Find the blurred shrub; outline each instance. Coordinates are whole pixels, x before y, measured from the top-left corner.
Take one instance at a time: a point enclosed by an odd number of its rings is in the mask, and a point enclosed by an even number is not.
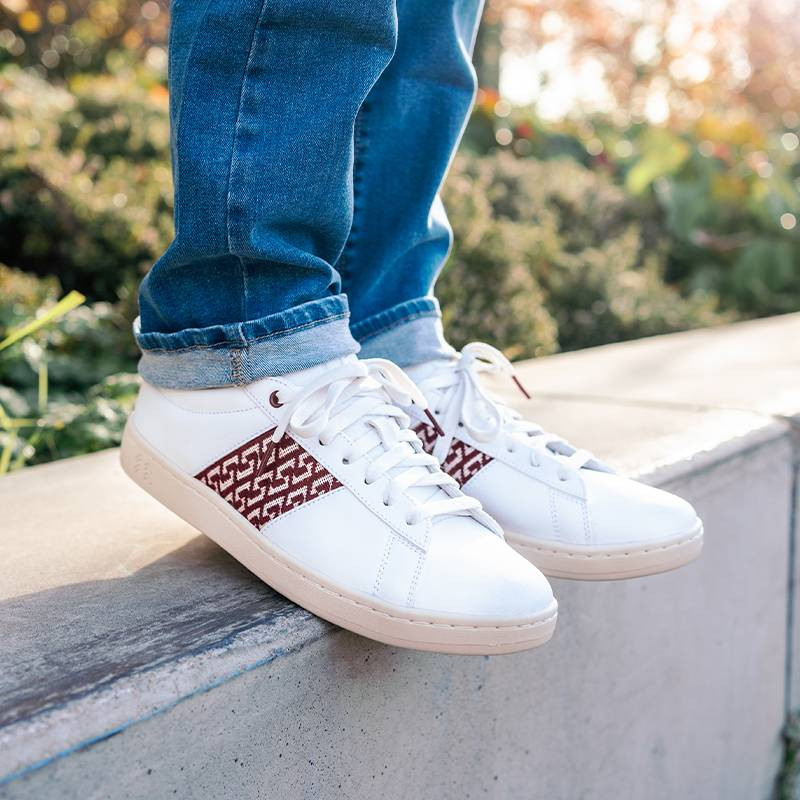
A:
[[[123,426],[136,393],[135,354],[127,320],[108,303],[96,303],[75,309],[58,321],[44,327],[0,351],[0,474],[7,469],[101,449],[119,443]],[[56,303],[61,293],[58,281],[53,277],[41,279],[0,264],[0,338],[34,319]]]
[[[666,241],[658,228],[657,208],[640,202],[605,177],[565,158],[546,161],[518,158],[506,152],[485,156],[462,155],[456,160],[444,193],[455,234],[454,252],[437,285],[449,334],[457,346],[475,338],[488,339],[513,356],[531,356],[705,325],[720,321],[710,294],[697,290],[687,298],[665,283]]]
[[[0,71],[0,261],[42,275],[57,274],[64,286],[79,290],[91,298],[111,300],[130,293],[132,287],[168,243],[171,233],[171,179],[168,163],[168,131],[166,94],[160,86],[145,88],[132,76],[75,78],[70,90],[53,86],[32,74],[12,66]]]
[[[568,121],[554,128],[540,122],[530,110],[502,108],[495,96],[483,93],[467,129],[466,150],[477,155],[506,151],[522,159],[546,160],[566,158],[586,167],[631,197],[629,217],[640,221],[648,238],[657,230],[665,280],[688,295],[703,291],[718,298],[719,307],[737,317],[760,316],[797,310],[800,305],[800,139],[795,129],[786,127],[780,118],[771,119],[763,115],[752,119],[738,109],[726,116],[705,112],[690,129],[681,132],[637,123],[621,129],[603,118]]]
[[[651,194],[661,208],[665,233],[670,242],[668,277],[689,288],[700,288],[718,295],[721,306],[744,316],[763,316],[800,309],[800,240],[797,225],[800,210],[796,159],[780,146],[781,136],[769,147],[767,138],[761,133],[762,143],[755,138],[739,144],[721,138],[714,146],[707,139],[687,148],[687,156],[677,168],[660,173],[641,194]],[[637,154],[640,163],[648,158],[645,151]],[[674,135],[664,131],[661,139]]]
[[[437,282],[437,294],[442,304],[445,327],[449,338],[457,347],[474,340],[485,340],[500,346],[511,356],[548,354],[556,349],[558,333],[554,319],[545,307],[542,289],[531,267],[531,259],[538,246],[539,229],[518,224],[496,213],[489,191],[492,183],[490,162],[498,159],[479,160],[459,157],[454,164],[446,185],[444,197],[455,235],[454,249]]]
[[[12,62],[32,69],[53,82],[78,74],[118,71],[122,67],[144,63],[153,71],[164,73],[166,66],[165,44],[168,24],[167,0],[38,0],[3,0],[0,4],[0,65]]]

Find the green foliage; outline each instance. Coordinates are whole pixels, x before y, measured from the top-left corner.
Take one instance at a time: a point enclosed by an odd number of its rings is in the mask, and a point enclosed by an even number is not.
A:
[[[0,473],[25,465],[93,451],[118,444],[127,414],[132,406],[137,384],[136,377],[130,373],[136,363],[127,320],[108,303],[97,303],[90,306],[83,306],[0,350]],[[55,305],[62,291],[55,278],[40,279],[0,264],[0,337],[31,322]]]
[[[496,116],[494,99],[477,106],[464,140],[470,153],[484,155],[499,151],[542,161],[566,158],[584,166],[624,192],[629,199],[630,217],[659,235],[658,263],[666,282],[687,297],[701,292],[715,297],[720,309],[733,317],[761,316],[797,310],[800,306],[800,142],[794,130],[784,128],[780,120],[761,116],[755,121],[738,113],[726,119],[708,112],[697,119],[691,130],[678,131],[635,123],[621,130],[601,118],[566,122],[555,128],[542,123],[528,110],[518,110],[511,116]],[[593,219],[582,220],[593,231]]]
[[[135,78],[107,77],[75,79],[71,91],[53,86],[27,72],[9,66],[0,75],[0,260],[39,275],[57,274],[64,286],[84,292],[89,298],[113,300],[126,294],[168,243],[171,233],[171,179],[168,163],[168,125],[163,88],[141,86]]]
[[[146,62],[151,70],[164,73],[166,63],[165,43],[168,23],[167,0],[68,0],[10,0],[0,4],[0,67],[5,63],[16,63],[35,70],[50,81],[63,80],[77,74],[98,73],[112,71]]]
[[[543,161],[517,158],[506,152],[487,156],[461,156],[456,160],[446,188],[446,201],[455,231],[455,248],[437,286],[444,307],[447,329],[456,346],[476,338],[487,339],[514,356],[530,356],[711,324],[719,320],[711,296],[699,290],[686,297],[665,283],[666,246],[657,226],[657,208],[638,202],[608,178],[567,159]]]
[[[73,310],[69,314],[0,352],[0,471],[118,444],[125,418],[135,395],[135,346],[129,329],[135,312],[135,284],[167,244],[171,234],[171,179],[168,163],[168,131],[166,95],[162,87],[132,73],[114,76],[74,78],[69,88],[52,86],[32,73],[10,66],[0,72],[0,260],[21,269],[0,266],[0,337],[38,317],[57,302],[64,287],[81,290],[96,302]]]
[[[800,305],[800,237],[795,226],[800,215],[800,200],[792,166],[781,162],[779,153],[770,161],[762,151],[756,160],[740,154],[733,160],[702,155],[695,147],[680,169],[659,177],[654,184],[652,192],[662,211],[665,232],[671,242],[668,276],[690,289],[701,288],[718,296],[721,306],[745,316],[762,316],[796,310]],[[754,169],[749,162],[757,163]]]
[[[531,267],[533,255],[538,247],[538,230],[519,225],[495,212],[490,193],[492,178],[490,160],[468,159],[462,157],[455,162],[447,185],[445,199],[454,225],[455,247],[437,283],[437,294],[443,306],[444,324],[449,337],[457,347],[473,340],[485,340],[501,345],[511,356],[551,353],[557,346],[557,330],[553,319],[543,304],[543,293]]]
[[[800,791],[800,710],[796,709],[788,715],[782,734],[784,746],[784,757],[778,777],[774,795],[777,800],[796,800]]]

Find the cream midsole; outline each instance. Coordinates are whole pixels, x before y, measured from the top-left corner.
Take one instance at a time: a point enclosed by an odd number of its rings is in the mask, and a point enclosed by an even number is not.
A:
[[[552,636],[557,616],[557,602],[535,615],[514,621],[442,615],[391,606],[373,597],[349,590],[300,564],[271,542],[216,493],[178,468],[142,438],[136,430],[132,416],[125,429],[120,458],[124,471],[139,485],[171,510],[217,543],[273,588],[318,616],[355,632],[393,645],[444,652],[484,654],[512,652],[543,644]]]
[[[537,543],[528,538],[511,533],[507,534],[506,539],[513,547],[546,574],[551,576],[584,579],[611,579],[642,576],[675,569],[695,559],[700,554],[703,544],[703,523],[698,519],[693,529],[684,535],[661,539],[642,546],[618,545],[609,546],[566,544],[553,542]]]

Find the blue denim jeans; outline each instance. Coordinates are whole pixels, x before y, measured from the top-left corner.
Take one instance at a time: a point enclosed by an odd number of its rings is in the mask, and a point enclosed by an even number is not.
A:
[[[176,228],[174,241],[142,282],[136,336],[142,351],[140,374],[155,385],[178,388],[222,386],[290,372],[353,353],[391,358],[403,367],[449,353],[432,289],[453,237],[437,192],[468,116],[476,87],[471,53],[481,9],[480,0],[172,0],[169,71]]]

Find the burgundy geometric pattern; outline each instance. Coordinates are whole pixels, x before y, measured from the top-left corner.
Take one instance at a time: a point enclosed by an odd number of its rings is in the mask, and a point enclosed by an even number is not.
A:
[[[281,515],[319,496],[341,487],[341,483],[295,441],[286,434],[273,446],[270,441],[271,431],[267,431],[226,455],[199,473],[195,477],[214,491],[259,529]]]
[[[442,467],[444,471],[456,480],[461,487],[485,466],[492,461],[492,457],[458,439],[454,438]],[[431,453],[438,437],[435,429],[432,424],[420,423],[413,429],[421,440],[426,452]]]

